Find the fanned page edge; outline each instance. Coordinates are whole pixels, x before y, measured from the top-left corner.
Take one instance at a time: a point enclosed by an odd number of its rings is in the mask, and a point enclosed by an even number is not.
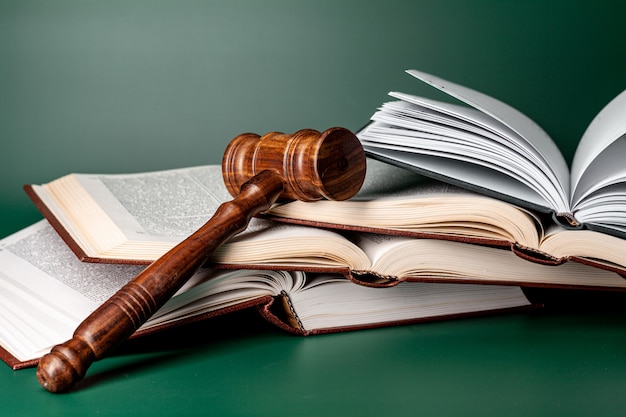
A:
[[[572,163],[571,173],[572,177],[571,186],[571,193],[573,196],[577,185],[580,181],[586,170],[593,161],[607,148],[613,143],[626,135],[626,124],[620,121],[626,119],[626,90],[624,90],[603,107],[600,111],[593,119],[583,134],[577,147]]]
[[[518,206],[527,208],[540,213],[555,213],[552,209],[538,201],[530,201],[530,199],[519,198],[500,191],[478,185],[472,182],[465,181],[455,176],[445,175],[438,171],[413,164],[407,160],[401,160],[394,155],[402,152],[380,148],[374,148],[364,145],[365,152],[369,158],[373,159],[399,167],[436,180],[444,182],[484,195],[499,199]],[[463,163],[470,167],[470,163]]]
[[[497,120],[511,129],[523,138],[540,153],[551,167],[560,181],[565,194],[569,196],[570,188],[570,172],[562,153],[550,137],[537,123],[521,112],[509,105],[495,98],[475,90],[414,69],[408,69],[407,73],[417,79],[475,108]]]
[[[567,164],[561,152],[552,139],[533,121],[522,113],[510,106],[492,97],[471,89],[416,70],[406,70],[408,74],[430,86],[476,109],[517,134],[526,148],[533,149],[541,155],[550,173],[546,174],[545,184],[552,184],[548,189],[554,189],[556,194],[549,198],[555,202],[549,203],[551,211],[558,213],[569,213],[571,210],[569,205],[570,175]],[[554,178],[550,181],[548,177]],[[538,200],[535,198],[530,201]]]

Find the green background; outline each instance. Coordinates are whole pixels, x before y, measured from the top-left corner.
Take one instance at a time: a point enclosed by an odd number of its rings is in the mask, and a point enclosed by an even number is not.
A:
[[[406,68],[420,69],[488,93],[522,110],[547,130],[570,160],[584,129],[601,107],[626,87],[626,7],[617,1],[349,1],[140,1],[29,1],[0,1],[0,237],[20,229],[41,218],[23,192],[22,184],[46,182],[71,172],[139,172],[219,162],[229,139],[243,132],[293,131],[307,127],[321,130],[338,125],[358,130],[392,90],[428,95],[432,93],[403,73]],[[273,415],[495,415],[626,415],[626,320],[620,297],[605,301],[580,293],[574,301],[556,304],[542,312],[304,338],[291,337],[246,315],[225,318],[129,345],[116,356],[93,365],[84,387],[68,395],[51,395],[39,388],[32,369],[15,372],[0,366],[1,415]]]

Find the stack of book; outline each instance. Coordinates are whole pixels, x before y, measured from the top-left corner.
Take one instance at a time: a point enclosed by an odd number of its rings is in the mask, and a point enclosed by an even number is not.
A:
[[[529,119],[503,103],[472,90],[417,71],[408,73],[468,105],[441,102],[401,93],[390,93],[397,101],[385,103],[359,135],[369,157],[364,188],[350,201],[291,202],[278,204],[250,223],[248,229],[225,243],[182,289],[137,332],[136,336],[246,308],[256,308],[266,319],[289,332],[304,335],[386,326],[526,309],[532,305],[524,290],[532,287],[626,291],[626,250],[625,170],[619,155],[626,129],[626,96],[620,95],[599,114],[583,137],[570,174],[565,161],[550,138]],[[221,203],[231,199],[221,179],[221,166],[210,165],[155,172],[127,174],[70,174],[45,184],[24,187],[45,219],[0,241],[0,357],[15,369],[33,365],[53,346],[69,339],[80,322],[139,272],[207,221]]]

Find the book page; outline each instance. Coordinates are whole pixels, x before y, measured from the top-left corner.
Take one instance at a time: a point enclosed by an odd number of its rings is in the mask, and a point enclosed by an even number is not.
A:
[[[42,220],[0,241],[0,345],[21,361],[37,358],[48,352],[51,347],[70,339],[77,326],[94,310],[143,270],[143,266],[120,264],[86,263],[78,260],[46,220]],[[233,271],[217,271],[205,269],[199,271],[162,307],[140,329],[145,329],[253,300],[264,295],[274,296],[282,291],[291,292],[296,291],[304,286],[306,278],[304,273],[298,272],[241,270]]]
[[[377,275],[391,279],[400,279],[393,267],[387,269],[384,264],[384,260],[405,242],[413,240],[412,238],[370,233],[353,233],[351,238],[367,255],[373,266],[366,270],[354,270],[353,273],[374,273]],[[436,240],[427,240],[436,242]]]
[[[0,241],[0,304],[2,311],[0,315],[0,343],[18,359],[25,360],[37,357],[52,346],[70,338],[77,325],[99,305],[139,272],[143,268],[136,266],[104,264],[87,264],[79,261],[45,220]]]
[[[306,330],[369,325],[380,323],[396,323],[404,321],[498,309],[524,306],[530,304],[519,287],[491,285],[487,286],[467,284],[400,283],[396,286],[384,289],[359,286],[336,276],[321,275],[316,277],[300,291],[288,294],[292,304],[298,315],[298,319]]]
[[[615,272],[572,261],[554,265],[531,262],[515,254],[510,250],[451,241],[430,239],[413,239],[401,237],[386,237],[364,234],[359,236],[358,244],[373,259],[375,270],[385,276],[402,280],[434,280],[443,282],[447,280],[471,282],[500,283],[506,282],[517,285],[546,284],[564,286],[582,286],[604,288],[626,288],[626,280]]]
[[[556,181],[542,155],[533,147],[529,146],[524,139],[506,125],[491,117],[480,110],[468,106],[433,100],[426,98],[398,92],[392,92],[388,94],[400,100],[382,104],[384,110],[374,115],[373,119],[412,130],[424,137],[424,133],[437,133],[436,138],[444,142],[457,142],[461,144],[469,144],[470,149],[490,152],[495,157],[507,158],[523,169],[522,174],[528,174],[536,176],[549,174],[551,181]]]
[[[614,142],[619,140],[623,141],[626,134],[626,100],[626,89],[616,97],[603,108],[592,121],[584,133],[578,145],[572,164],[572,193],[580,194],[579,187],[579,183],[585,175],[589,175],[590,178],[585,181],[592,184],[594,180],[601,177],[590,172],[586,173],[588,168],[596,158],[600,159],[599,165],[604,157],[603,154],[610,157],[610,152],[606,153],[602,152]],[[624,171],[625,164],[622,162],[618,164],[613,161],[610,165],[611,169]]]
[[[584,223],[591,222],[598,222],[608,224],[614,223],[625,227],[626,223],[623,219],[616,223],[610,220],[612,213],[620,210],[625,217],[626,213],[623,209],[623,202],[626,198],[626,164],[624,158],[626,154],[626,137],[617,140],[610,144],[601,155],[589,164],[580,179],[574,192],[572,203],[575,213],[576,219]],[[614,209],[607,207],[602,207],[602,202],[622,205]],[[585,212],[593,211],[594,217],[587,217]],[[602,211],[607,212],[603,216]]]
[[[609,103],[594,119],[583,136],[574,157],[572,172],[573,180],[572,206],[575,218],[590,229],[600,230],[607,233],[622,237],[626,236],[626,213],[623,208],[626,200],[626,165],[623,158],[626,153],[626,94],[626,90]]]
[[[433,139],[437,146],[429,145],[427,136],[419,140],[426,141],[421,145],[417,145],[414,154],[404,158],[406,160],[413,158],[412,163],[427,173],[435,173],[443,178],[458,178],[459,183],[472,184],[479,189],[488,189],[499,186],[493,179],[499,176],[511,176],[538,194],[543,201],[542,206],[548,205],[551,211],[562,212],[569,212],[569,172],[565,161],[558,148],[545,132],[531,120],[513,108],[499,101],[481,93],[418,71],[410,70],[409,74],[482,112],[484,117],[474,117],[474,113],[460,110],[459,106],[440,103],[417,97],[398,93],[402,99],[419,106],[425,106],[453,118],[453,124],[463,122],[476,124],[488,132],[517,143],[509,148],[513,150],[522,151],[520,155],[525,154],[529,162],[511,165],[504,154],[497,156],[497,152],[491,155],[487,151],[472,147],[460,142],[456,145],[447,138]],[[374,124],[364,129],[359,138],[363,139],[367,151],[387,155],[391,160],[395,156],[394,149],[388,151],[383,149],[393,143],[378,146],[376,142],[377,138],[387,138],[391,133],[386,131],[380,134],[368,133],[375,128],[386,129],[384,123]],[[455,162],[451,161],[447,165],[439,166],[433,162],[431,168],[423,169],[424,164],[429,162],[428,158],[435,158],[440,161],[444,161],[448,158],[461,161],[463,168],[472,164],[482,164],[483,170],[475,169],[470,173],[456,172],[450,169]],[[515,190],[516,184],[509,180],[511,187],[501,186],[497,193],[511,196],[515,199],[523,201],[524,197]],[[406,151],[410,148],[399,146],[396,151]],[[531,204],[536,205],[537,197],[531,199]],[[505,143],[497,139],[494,143]],[[393,128],[394,122],[387,127]],[[539,172],[545,173],[539,177]],[[443,150],[438,146],[444,146]]]
[[[291,293],[299,290],[306,284],[306,275],[302,272],[296,271],[292,272],[265,270],[267,271],[244,270],[220,271],[205,269],[195,274],[177,293],[169,302],[153,315],[143,328],[148,328],[165,324],[187,317],[206,313],[229,307],[264,296],[277,296],[282,292]]]
[[[469,190],[454,186],[444,182],[433,180],[411,171],[386,163],[371,158],[367,158],[367,169],[365,178],[362,186],[358,193],[348,201],[392,200],[397,199],[410,198],[452,194],[459,195],[476,195]],[[301,203],[315,206],[318,202],[307,203],[303,202]]]
[[[370,157],[377,158],[432,177],[444,182],[449,182],[466,188],[476,192],[497,198],[522,206],[543,212],[553,211],[553,206],[544,198],[525,184],[508,175],[499,175],[499,171],[469,162],[457,160],[452,160],[432,155],[412,153],[380,147],[372,147],[365,145],[364,148]]]
[[[394,230],[501,240],[518,243],[528,247],[537,247],[542,228],[539,220],[526,211],[508,203],[439,181],[434,180],[396,166],[368,158],[367,172],[363,186],[356,196],[347,201],[333,201],[323,200],[312,202],[295,201],[277,205],[267,212],[271,216],[337,225],[351,229],[368,228],[378,228],[383,233]]]
[[[626,268],[626,240],[608,234],[590,230],[569,230],[554,225],[547,232],[541,247],[543,251],[558,259],[564,259],[570,257],[580,257],[612,264],[621,269]]]
[[[203,225],[213,214],[220,204],[231,199],[223,183],[220,165],[214,165],[135,174],[121,174],[99,175],[76,174],[77,178],[98,204],[112,219],[130,240],[149,240],[180,241]]]
[[[467,171],[466,166],[474,167],[459,178],[457,183],[470,183],[485,188],[492,188],[496,182],[493,178],[503,178],[507,181],[516,184],[507,192],[514,196],[518,195],[521,188],[529,189],[546,203],[550,208],[560,205],[560,199],[553,196],[559,196],[559,190],[553,187],[550,181],[541,181],[544,176],[543,172],[530,165],[527,160],[519,161],[520,156],[497,151],[499,149],[491,149],[482,142],[479,146],[460,134],[455,134],[454,138],[419,131],[409,128],[400,130],[396,126],[375,122],[359,134],[365,149],[372,156],[379,154],[390,156],[394,154],[405,154],[400,160],[413,160],[418,170],[426,171],[426,167],[422,161],[427,158],[432,158],[442,162],[436,165],[434,173],[443,176],[451,176],[451,173],[460,170]],[[375,115],[374,119],[378,121],[385,118]],[[485,171],[487,175],[475,175]]]
[[[407,73],[424,82],[448,94],[489,115],[514,131],[530,145],[541,154],[559,180],[563,189],[568,193],[569,187],[569,170],[562,154],[552,139],[536,123],[520,112],[512,107],[492,97],[461,85],[450,82],[426,73],[410,69]]]
[[[370,261],[360,248],[337,232],[319,228],[286,224],[260,219],[254,219],[253,226],[227,242],[218,249],[210,259],[214,262],[228,264],[251,265],[273,265],[278,267],[321,268],[365,268],[370,265]]]

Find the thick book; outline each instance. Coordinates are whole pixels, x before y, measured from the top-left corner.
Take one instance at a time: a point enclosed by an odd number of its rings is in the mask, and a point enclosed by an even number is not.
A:
[[[284,330],[301,335],[345,331],[525,309],[531,305],[519,287],[452,284],[407,283],[392,288],[378,289],[356,285],[340,275],[266,270],[223,270],[203,269],[197,273],[160,309],[137,331],[133,337],[247,308],[256,308],[264,317]],[[0,357],[14,369],[32,366],[55,345],[68,340],[79,323],[142,269],[142,265],[85,263],[77,259],[46,221],[42,220],[0,241]]]
[[[571,258],[581,262],[559,262],[546,258],[546,263],[528,262],[525,249],[538,244],[540,223],[528,212],[495,199],[452,187],[440,182],[435,184],[410,171],[369,160],[365,186],[353,201],[336,202],[327,213],[343,216],[342,220],[324,217],[325,201],[310,203],[288,203],[284,207],[305,207],[312,217],[307,217],[301,213],[280,213],[281,206],[274,207],[266,214],[287,221],[327,227],[312,227],[257,218],[252,220],[248,229],[224,244],[210,259],[218,267],[295,270],[340,273],[361,284],[373,286],[389,286],[404,281],[443,281],[575,288],[626,289],[626,280],[615,269],[626,268],[626,251],[605,250],[613,257],[600,262],[595,259],[602,246],[579,244],[579,249],[594,249],[587,258],[576,252]],[[132,263],[151,263],[207,221],[221,203],[231,198],[222,182],[220,165],[210,165],[146,173],[98,175],[90,174],[69,174],[46,184],[27,186],[26,190],[45,216],[82,261]],[[392,202],[407,198],[409,202],[386,208],[363,208],[369,198],[383,190]],[[398,227],[371,223],[371,216],[403,223]],[[425,201],[432,196],[441,200],[431,208]],[[618,247],[622,240],[597,233],[617,241],[606,243]],[[565,243],[560,250],[568,251],[571,243]]]
[[[442,180],[506,200],[527,208],[551,214],[555,222],[563,227],[591,229],[622,237],[626,237],[626,124],[626,91],[622,92],[604,107],[590,123],[579,142],[570,169],[559,149],[546,132],[528,117],[512,107],[488,95],[420,71],[408,70],[408,74],[454,99],[445,102],[399,92],[388,93],[395,99],[386,103],[372,116],[372,122],[358,133],[368,155],[415,171]]]

